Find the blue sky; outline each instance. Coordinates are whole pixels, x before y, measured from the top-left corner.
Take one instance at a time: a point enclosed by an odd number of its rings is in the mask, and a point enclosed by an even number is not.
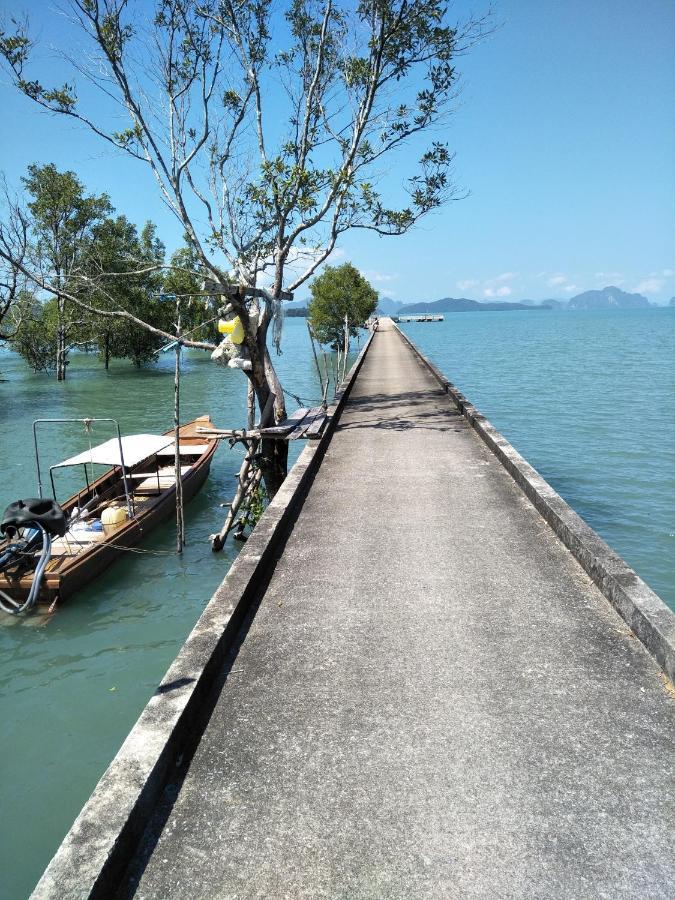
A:
[[[662,303],[675,295],[675,118],[672,111],[675,82],[675,3],[668,0],[496,0],[494,7],[499,26],[493,35],[462,60],[463,91],[456,112],[441,135],[456,153],[455,180],[470,196],[437,211],[406,237],[385,239],[360,233],[343,238],[333,262],[352,260],[382,294],[405,302],[451,296],[512,300],[568,297],[580,291],[612,284]],[[14,185],[30,162],[49,163],[76,171],[90,192],[107,191],[117,209],[139,224],[151,217],[169,249],[180,244],[181,232],[162,205],[148,175],[138,164],[116,156],[77,126],[43,113],[15,93],[4,75],[0,80],[0,98],[5,126],[0,149],[0,166]],[[69,33],[64,18],[51,14],[52,3],[4,1],[5,15],[27,10],[40,39],[43,61],[51,59],[47,47]],[[457,14],[484,8],[477,0],[474,4],[456,3]]]

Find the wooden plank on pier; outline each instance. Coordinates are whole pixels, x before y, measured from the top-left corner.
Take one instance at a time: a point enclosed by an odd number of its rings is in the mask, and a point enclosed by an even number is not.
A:
[[[311,411],[310,409],[301,407],[290,416],[282,422],[275,426],[260,429],[261,436],[266,437],[276,437],[274,438],[284,437],[300,425],[305,418]]]
[[[249,440],[263,438],[269,438],[295,440],[303,437],[316,438],[320,436],[327,420],[325,409],[321,406],[309,409],[301,407],[285,420],[277,425],[265,428],[260,428],[252,430],[240,429],[229,429],[199,428],[198,432],[202,435],[240,440]]]
[[[319,406],[308,410],[306,415],[298,426],[289,434],[288,439],[289,441],[296,440],[303,437],[306,437],[309,428],[313,426],[318,419],[326,417],[323,407]]]
[[[312,423],[308,427],[304,437],[310,439],[315,439],[320,437],[328,420],[325,409],[321,408],[322,415],[317,415]]]
[[[261,436],[259,430],[255,429],[251,430],[243,429],[213,429],[203,428],[199,430],[200,434],[212,437],[227,438],[233,438],[239,440],[248,440],[257,439]]]

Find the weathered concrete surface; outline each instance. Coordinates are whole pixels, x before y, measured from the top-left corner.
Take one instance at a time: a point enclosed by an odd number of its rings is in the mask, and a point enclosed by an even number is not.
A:
[[[226,683],[163,828],[147,839],[147,865],[140,861],[128,889],[143,898],[671,897],[675,892],[673,845],[673,702],[658,667],[398,335],[387,330],[377,334],[315,482]]]
[[[675,680],[675,615],[624,560],[586,523],[448,379],[430,360],[426,358],[400,329],[399,334],[424,364],[486,444],[492,451],[564,544],[581,564],[634,633],[639,638],[659,664],[671,681]]]
[[[32,900],[98,900],[112,896],[156,808],[167,782],[179,772],[182,760],[189,759],[212,705],[216,684],[220,683],[237,646],[242,624],[267,585],[275,559],[320,464],[342,410],[371,342],[367,341],[328,410],[328,422],[320,439],[309,441],[226,576],[210,600],[172,665],[62,842],[31,896]]]

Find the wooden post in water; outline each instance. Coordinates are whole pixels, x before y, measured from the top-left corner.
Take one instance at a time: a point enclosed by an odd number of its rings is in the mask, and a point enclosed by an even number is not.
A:
[[[247,408],[247,430],[253,430],[255,422],[255,392],[252,379],[248,379]]]
[[[242,441],[246,447],[246,452],[237,477],[237,488],[224,523],[219,533],[211,535],[212,550],[217,553],[222,549],[229,533],[235,523],[236,516],[245,498],[259,484],[262,473],[260,469],[256,468],[252,475],[250,470],[260,445],[260,440],[256,438]],[[273,415],[275,396],[271,391],[262,412],[258,428],[263,428],[268,424]]]
[[[306,323],[309,335],[314,358],[317,370],[319,376],[321,389],[323,395],[323,380],[314,341],[314,336],[311,324],[309,320],[310,319],[306,319]]]
[[[325,349],[326,348],[322,348],[322,352],[324,367],[325,379],[326,379],[324,391],[324,402],[326,398],[330,381],[329,365],[327,353]]]
[[[180,365],[181,343],[181,319],[180,298],[178,297],[176,302],[177,318],[176,325],[177,339],[175,351],[174,408],[174,435],[175,451],[174,455],[176,498],[176,548],[178,553],[182,553],[185,542],[185,533],[182,484],[180,456]]]

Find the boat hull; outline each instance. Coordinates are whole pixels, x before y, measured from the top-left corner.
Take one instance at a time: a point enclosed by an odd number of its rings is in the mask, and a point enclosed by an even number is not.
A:
[[[142,541],[152,530],[176,513],[176,486],[163,488],[156,496],[145,499],[140,514],[112,528],[106,528],[105,536],[98,542],[90,545],[77,556],[64,556],[52,561],[44,575],[38,602],[51,605],[66,600],[106,569],[122,554]],[[180,447],[189,446],[190,440],[209,446],[182,477],[183,503],[187,504],[202,487],[209,473],[213,455],[217,447],[217,440],[195,437],[194,425],[211,425],[206,416],[181,428]],[[0,571],[0,590],[17,600],[25,600],[32,585],[32,572],[20,578],[12,579]],[[112,469],[95,481],[91,489],[100,491],[122,479],[120,469]],[[62,505],[67,516],[81,499],[81,495],[75,495]]]

